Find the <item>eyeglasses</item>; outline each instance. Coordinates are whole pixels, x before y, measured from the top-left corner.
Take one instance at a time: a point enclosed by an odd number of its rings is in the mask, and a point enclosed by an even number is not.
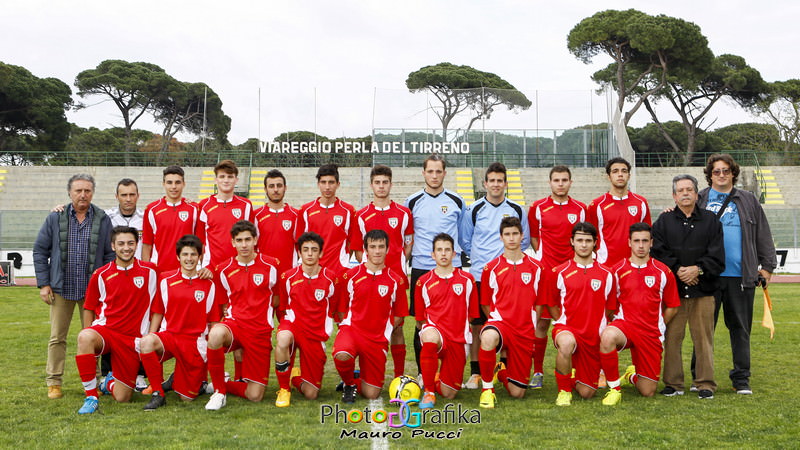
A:
[[[728,168],[724,168],[720,169],[715,169],[711,172],[714,176],[727,175],[731,174],[731,170]]]

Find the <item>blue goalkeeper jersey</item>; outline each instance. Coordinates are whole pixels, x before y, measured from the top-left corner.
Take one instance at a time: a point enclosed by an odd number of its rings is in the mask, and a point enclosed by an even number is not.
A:
[[[522,235],[521,250],[525,251],[530,245],[530,232],[528,220],[523,207],[519,204],[508,199],[504,199],[500,204],[494,205],[484,197],[467,207],[461,222],[460,231],[461,244],[464,251],[469,255],[471,262],[470,272],[479,283],[484,266],[492,260],[503,253],[504,246],[499,233],[500,223],[504,217],[516,217],[520,219],[522,226]]]
[[[458,194],[446,189],[434,196],[428,193],[423,189],[407,198],[405,204],[411,211],[414,223],[414,241],[411,260],[412,268],[427,270],[433,269],[436,265],[431,255],[433,237],[441,232],[449,234],[454,240],[456,254],[453,259],[453,264],[456,268],[461,266],[461,247],[459,239],[460,222],[464,214],[465,202]]]

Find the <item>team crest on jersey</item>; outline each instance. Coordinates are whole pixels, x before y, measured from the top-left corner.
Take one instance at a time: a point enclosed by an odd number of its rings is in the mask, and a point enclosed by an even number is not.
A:
[[[184,222],[187,220],[188,220],[189,214],[189,212],[187,211],[179,211],[178,216],[179,219]]]
[[[388,293],[389,287],[386,285],[379,285],[378,288],[378,292],[380,296],[384,296]]]
[[[653,276],[645,276],[644,279],[644,281],[647,287],[653,287],[653,286],[655,283],[655,277]]]
[[[339,215],[335,215],[334,217],[333,215],[333,221],[336,226],[341,226],[344,220],[343,216]]]
[[[314,293],[314,296],[317,301],[320,301],[324,299],[325,297],[325,290],[323,289],[316,289]]]
[[[629,212],[632,216],[636,216],[638,212],[638,207],[634,205],[635,206],[628,206],[628,210]]]
[[[140,276],[138,276],[133,278],[133,282],[136,287],[139,288],[143,287],[144,283],[144,277]]]
[[[194,297],[197,302],[202,302],[205,297],[205,292],[201,290],[198,290],[194,292]]]
[[[448,212],[448,206],[446,205],[442,205],[441,207],[441,211],[444,215],[445,214]]]
[[[264,275],[259,273],[255,273],[257,274],[253,274],[253,282],[258,286],[260,286],[262,283],[264,279]]]
[[[292,223],[291,220],[283,220],[282,222],[282,226],[284,230],[288,231],[291,227]]]
[[[396,228],[398,224],[398,220],[396,217],[392,217],[388,219],[388,223],[391,228]]]
[[[455,284],[451,287],[453,288],[453,292],[457,295],[461,295],[463,291],[464,287],[464,285],[462,284]]]
[[[528,272],[523,272],[525,273],[521,273],[521,280],[525,285],[529,284],[532,279],[532,274]]]
[[[237,219],[241,219],[242,215],[242,210],[239,208],[235,208],[231,211],[233,216]]]
[[[577,214],[569,214],[568,213],[567,218],[570,224],[575,224],[578,218]]]
[[[601,280],[597,279],[592,279],[590,285],[593,291],[597,291],[601,286],[602,284]]]

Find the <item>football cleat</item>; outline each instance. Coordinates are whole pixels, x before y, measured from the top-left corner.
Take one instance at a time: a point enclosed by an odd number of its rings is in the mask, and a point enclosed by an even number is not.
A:
[[[143,375],[137,375],[135,383],[135,390],[138,392],[143,392],[149,385]]]
[[[613,406],[618,405],[621,401],[621,391],[616,389],[611,388],[613,389],[609,389],[602,401],[602,404],[608,406]]]
[[[110,383],[114,380],[113,374],[110,370],[107,375],[101,382],[98,387],[99,391],[103,394],[108,395],[112,394],[109,388]]]
[[[478,374],[472,374],[468,380],[464,385],[465,389],[477,389],[481,388],[482,384],[481,376]]]
[[[290,402],[291,392],[286,389],[280,389],[277,393],[277,398],[275,404],[276,407],[286,407],[290,406]]]
[[[479,404],[481,408],[491,409],[495,408],[496,397],[494,391],[487,389],[482,392],[480,397]]]
[[[501,362],[497,362],[494,368],[494,373],[492,382],[495,384],[498,383],[498,373],[501,371],[506,369],[505,363]]]
[[[535,372],[537,373],[534,373],[531,379],[529,386],[530,389],[541,389],[543,385],[543,374],[539,372]]]
[[[150,401],[143,407],[144,411],[153,411],[161,407],[166,405],[166,401],[165,396],[157,392],[156,392],[151,395]]]
[[[78,414],[91,414],[97,411],[99,404],[98,398],[94,396],[87,396],[84,401],[82,407],[78,410]]]
[[[343,387],[342,402],[348,404],[354,404],[356,397],[356,385],[346,385]]]
[[[635,371],[635,365],[631,365],[626,368],[626,369],[625,373],[621,376],[620,382],[621,386],[632,385],[631,378],[636,372]]]
[[[218,392],[214,392],[216,393],[212,394],[209,400],[205,406],[205,410],[218,410],[226,405],[226,395]]]
[[[571,404],[572,396],[572,392],[565,391],[561,390],[558,394],[555,404],[558,406],[570,406]]]
[[[423,396],[421,401],[418,406],[421,409],[430,409],[435,406],[436,398],[435,394],[432,392],[426,391]]]
[[[301,371],[300,367],[296,366],[292,368],[290,376],[290,379],[301,376]]]
[[[598,388],[606,388],[607,386],[607,380],[604,372],[601,371],[597,382]]]

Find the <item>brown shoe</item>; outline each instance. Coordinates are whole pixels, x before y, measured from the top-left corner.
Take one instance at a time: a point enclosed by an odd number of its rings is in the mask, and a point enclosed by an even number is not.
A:
[[[50,385],[52,386],[48,386],[48,398],[51,399],[59,399],[63,397],[63,395],[62,390],[60,385]]]

